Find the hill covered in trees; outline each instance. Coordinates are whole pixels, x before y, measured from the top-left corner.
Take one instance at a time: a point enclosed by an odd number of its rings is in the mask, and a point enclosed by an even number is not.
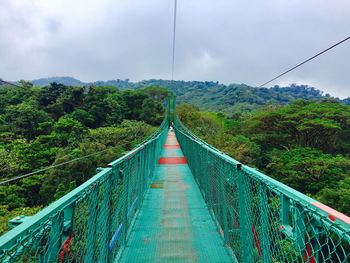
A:
[[[236,114],[230,117],[222,113],[200,111],[198,107],[187,104],[178,105],[177,111],[180,118],[189,129],[209,143],[241,162],[257,168],[263,171],[268,175],[287,185],[328,205],[348,215],[350,210],[350,106],[341,104],[333,100],[326,100],[320,101],[314,101],[298,100],[288,105],[281,106],[271,105],[249,113]]]
[[[317,101],[322,99],[332,97],[328,94],[325,94],[321,91],[309,86],[292,84],[286,87],[275,86],[271,88],[256,88],[243,84],[235,84],[225,85],[218,82],[204,81],[184,81],[154,80],[148,80],[137,82],[130,82],[128,79],[122,80],[97,81],[92,83],[84,83],[73,78],[63,77],[62,79],[58,78],[51,78],[36,80],[32,83],[39,86],[46,85],[54,81],[68,85],[76,85],[87,86],[91,85],[100,86],[113,86],[123,90],[128,89],[140,89],[151,86],[159,86],[169,88],[177,97],[177,103],[188,103],[196,105],[202,109],[214,111],[219,111],[230,114],[245,111],[251,111],[270,104],[286,104],[298,99],[311,100]],[[345,104],[350,104],[350,98],[342,100],[335,99]]]
[[[170,92],[158,86],[163,85],[175,93],[179,103],[188,102],[196,105],[183,104],[178,107],[178,113],[187,126],[205,140],[242,162],[257,167],[273,177],[345,213],[350,210],[350,140],[350,112],[349,99],[341,101],[310,87],[293,85],[288,87],[254,88],[243,84],[237,85],[225,85],[215,82],[149,80],[135,83],[123,80],[87,84],[71,78],[65,78],[65,83],[70,85],[54,83],[40,87],[24,81],[20,83],[23,87],[0,86],[0,181],[5,180],[49,166],[59,164],[88,155],[89,159],[84,159],[42,172],[7,186],[0,186],[0,232],[5,231],[7,222],[10,218],[20,214],[31,214],[73,189],[94,175],[96,167],[103,166],[115,159],[144,139],[160,124],[164,115],[163,102]],[[45,84],[43,78],[40,83]]]
[[[152,89],[144,89],[121,91],[113,87],[93,87],[69,86],[55,83],[41,88],[32,86],[29,82],[21,82],[23,87],[5,86],[0,86],[0,182],[19,176],[53,165],[67,164],[53,168],[15,182],[0,186],[0,234],[7,230],[7,223],[9,219],[21,214],[30,215],[57,199],[81,184],[94,175],[97,167],[104,167],[110,162],[135,146],[142,141],[156,129],[164,118],[163,96]]]

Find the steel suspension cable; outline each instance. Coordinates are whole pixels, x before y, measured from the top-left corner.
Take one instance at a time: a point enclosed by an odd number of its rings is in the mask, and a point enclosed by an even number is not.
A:
[[[340,41],[324,50],[311,57],[304,61],[300,63],[286,71],[282,73],[270,80],[264,83],[257,87],[259,87],[259,88],[264,86],[269,83],[292,71],[297,68],[310,61],[314,59],[324,53],[332,49],[342,43],[350,39],[350,36]]]
[[[174,0],[174,14],[173,29],[173,33],[172,50],[172,81],[174,78],[174,74],[175,58],[175,51],[176,35],[176,28],[177,12],[177,0]]]
[[[13,83],[6,81],[0,78],[0,83],[11,85],[19,88],[22,88],[22,86],[17,85]]]
[[[32,176],[45,171],[55,168],[71,163],[94,156],[94,155],[98,155],[107,151],[115,149],[119,147],[122,147],[131,143],[127,142],[126,143],[120,144],[113,147],[110,147],[100,151],[96,152],[67,161],[57,164],[48,166],[26,174],[15,177],[2,181],[0,181],[0,186],[3,185],[28,177]]]

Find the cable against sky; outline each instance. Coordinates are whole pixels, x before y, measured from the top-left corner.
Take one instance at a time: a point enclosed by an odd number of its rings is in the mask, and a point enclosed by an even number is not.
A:
[[[172,50],[172,81],[174,78],[174,74],[175,58],[175,51],[176,35],[176,28],[177,12],[177,0],[174,0],[174,16],[173,29],[173,33]]]
[[[257,87],[259,87],[259,88],[264,86],[269,83],[277,79],[290,72],[308,62],[314,59],[324,53],[332,49],[342,43],[350,39],[350,36],[340,41],[324,50],[320,52],[306,60],[300,63],[286,71],[282,73],[270,80],[264,83]]]

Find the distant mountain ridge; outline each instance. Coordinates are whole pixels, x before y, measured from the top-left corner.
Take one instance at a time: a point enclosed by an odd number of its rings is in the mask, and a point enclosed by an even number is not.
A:
[[[292,84],[286,87],[275,86],[270,88],[257,88],[242,84],[235,84],[225,85],[218,82],[208,81],[176,81],[156,79],[146,80],[135,82],[130,82],[129,79],[122,80],[120,79],[104,81],[97,81],[89,83],[85,83],[77,79],[70,77],[52,77],[50,78],[43,78],[31,81],[35,86],[46,86],[53,82],[71,86],[83,86],[87,85],[104,86],[113,86],[122,90],[129,89],[138,89],[150,86],[160,86],[168,88],[176,94],[178,102],[183,103],[190,103],[198,106],[202,109],[214,111],[220,111],[230,113],[245,111],[250,111],[269,104],[286,104],[297,99],[313,100],[330,99],[334,99],[350,106],[350,98],[342,100],[331,96],[315,88],[304,85],[300,85]]]
[[[36,86],[40,86],[43,87],[49,85],[49,84],[54,82],[62,84],[69,86],[82,86],[87,84],[85,83],[84,83],[79,80],[72,77],[50,77],[46,78],[42,78],[30,81]]]

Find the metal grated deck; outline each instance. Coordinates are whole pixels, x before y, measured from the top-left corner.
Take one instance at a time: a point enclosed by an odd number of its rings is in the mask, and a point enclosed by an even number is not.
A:
[[[177,147],[178,143],[173,132],[169,132],[162,155],[164,161],[157,165],[153,183],[150,188],[145,197],[143,205],[134,225],[128,243],[120,261],[123,262],[218,262],[222,263],[231,261],[223,242],[211,217],[197,185],[187,164],[164,164],[168,158],[184,157],[181,149]]]

